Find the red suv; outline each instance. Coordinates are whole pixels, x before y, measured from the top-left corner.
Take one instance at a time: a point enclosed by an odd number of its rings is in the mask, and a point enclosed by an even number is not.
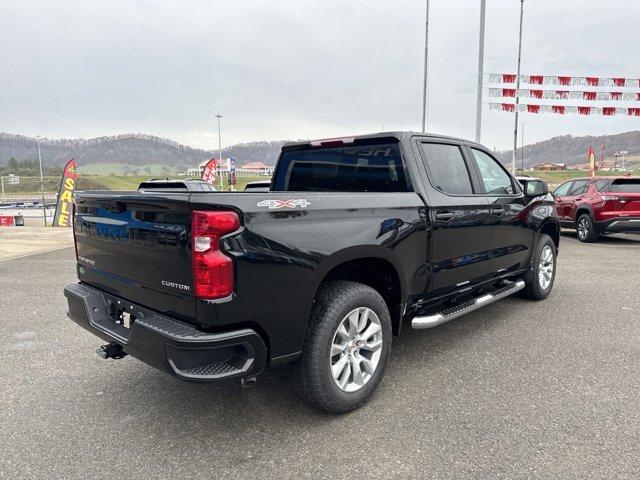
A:
[[[604,177],[577,179],[568,181],[559,186],[553,193],[557,213],[562,227],[576,229],[579,240],[585,242],[595,242],[601,234],[614,233],[640,233],[640,177],[622,176],[618,177]]]

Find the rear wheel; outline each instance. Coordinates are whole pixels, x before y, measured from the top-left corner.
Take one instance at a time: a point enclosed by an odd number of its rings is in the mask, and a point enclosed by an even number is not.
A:
[[[551,291],[555,280],[556,262],[556,249],[553,240],[547,234],[540,234],[536,248],[533,253],[531,268],[523,292],[526,297],[535,300],[541,300],[546,298]]]
[[[366,285],[345,281],[326,282],[321,286],[315,300],[303,349],[301,365],[301,377],[305,398],[315,406],[333,413],[343,413],[357,408],[368,400],[380,382],[389,355],[392,332],[389,312],[385,302],[377,291]]]
[[[577,236],[579,240],[583,242],[590,243],[597,241],[598,237],[598,234],[596,230],[595,225],[589,214],[583,212],[579,217],[576,223]]]

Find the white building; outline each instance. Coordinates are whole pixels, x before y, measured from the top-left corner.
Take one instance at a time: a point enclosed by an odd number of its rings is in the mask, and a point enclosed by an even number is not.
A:
[[[237,162],[236,163],[236,176],[272,176],[275,167],[267,165],[262,162],[251,162],[238,167]],[[217,165],[216,172],[216,176],[229,176],[231,169],[231,159],[227,158]],[[196,167],[188,169],[187,173],[189,177],[201,177],[205,167],[209,160],[204,160]]]

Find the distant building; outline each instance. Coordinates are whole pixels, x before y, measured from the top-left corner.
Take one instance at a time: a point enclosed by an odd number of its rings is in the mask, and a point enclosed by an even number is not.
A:
[[[619,171],[620,169],[618,165],[614,163],[606,163],[602,164],[601,162],[596,162],[596,170],[603,171],[613,172],[614,171]],[[585,171],[590,171],[590,166],[589,162],[584,164],[576,164],[571,167],[572,170]]]
[[[262,162],[252,162],[238,166],[236,160],[236,167],[235,171],[237,177],[244,176],[271,176],[274,170],[274,166],[269,166]],[[231,166],[231,159],[228,158],[218,163],[216,170],[216,176],[227,176],[230,174]],[[196,167],[188,169],[187,174],[191,177],[201,177],[205,167],[209,160],[204,160]]]
[[[273,174],[274,168],[273,166],[269,166],[262,162],[251,162],[240,166],[236,171],[237,176],[270,176]]]
[[[540,163],[542,164],[535,165],[533,168],[538,171],[553,171],[566,170],[567,168],[567,164],[565,163]]]

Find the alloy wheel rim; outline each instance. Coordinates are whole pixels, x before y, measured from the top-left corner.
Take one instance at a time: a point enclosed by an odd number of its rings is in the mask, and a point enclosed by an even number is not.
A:
[[[354,392],[359,390],[371,379],[379,364],[382,351],[383,337],[380,319],[374,311],[366,307],[358,307],[347,314],[340,322],[334,334],[330,349],[330,367],[333,380],[337,387],[344,392]]]
[[[579,220],[578,227],[578,234],[580,238],[586,238],[588,235],[589,230],[589,226],[587,220],[583,218]]]
[[[548,245],[546,245],[543,250],[540,257],[538,276],[540,285],[543,290],[547,289],[551,283],[553,277],[554,263],[553,253],[552,248]]]

